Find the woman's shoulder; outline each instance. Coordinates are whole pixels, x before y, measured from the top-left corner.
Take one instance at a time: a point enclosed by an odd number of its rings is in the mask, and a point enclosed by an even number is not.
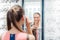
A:
[[[8,31],[6,32],[2,35],[2,40],[8,40],[9,38],[9,32]]]
[[[6,35],[6,36],[9,35],[9,31],[8,31],[4,33],[3,33],[2,37]]]
[[[26,37],[27,33],[19,32],[21,33],[15,34],[19,36],[24,36],[25,35]]]
[[[23,39],[27,40],[27,39],[31,40],[35,40],[35,37],[31,34],[29,34],[21,32],[22,33],[17,34],[16,37],[18,39]]]
[[[27,34],[22,32],[19,33],[18,32],[15,36],[17,37],[14,39],[19,40],[24,40],[22,39],[26,40],[27,38]]]

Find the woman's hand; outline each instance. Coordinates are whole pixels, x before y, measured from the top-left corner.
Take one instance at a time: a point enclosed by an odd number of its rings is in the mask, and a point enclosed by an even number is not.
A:
[[[30,23],[31,23],[29,19],[26,17],[26,26],[29,27],[30,27]]]
[[[32,29],[31,31],[30,25],[31,21],[26,17],[26,24],[27,30],[29,34],[32,34]]]

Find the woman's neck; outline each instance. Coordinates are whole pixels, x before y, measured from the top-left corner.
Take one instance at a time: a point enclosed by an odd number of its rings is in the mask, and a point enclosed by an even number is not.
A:
[[[16,34],[20,32],[21,31],[19,31],[14,27],[12,26],[11,30],[9,32],[12,34]]]
[[[12,29],[11,27],[10,33],[15,34],[20,32],[17,28],[16,29],[14,25],[12,25]],[[21,29],[21,26],[19,24],[15,24],[18,25],[18,28]]]

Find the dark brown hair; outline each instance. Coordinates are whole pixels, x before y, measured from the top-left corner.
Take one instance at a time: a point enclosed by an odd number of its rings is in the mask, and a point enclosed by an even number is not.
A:
[[[16,5],[12,7],[7,13],[7,27],[9,31],[11,28],[11,22],[15,27],[15,28],[19,30],[19,31],[23,31],[17,27],[16,22],[17,21],[18,23],[24,14],[24,11],[22,7],[18,5]]]

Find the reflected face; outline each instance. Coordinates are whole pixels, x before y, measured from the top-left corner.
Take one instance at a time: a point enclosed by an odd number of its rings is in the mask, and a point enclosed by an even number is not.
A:
[[[40,20],[40,16],[38,14],[34,14],[34,22],[39,22]]]

